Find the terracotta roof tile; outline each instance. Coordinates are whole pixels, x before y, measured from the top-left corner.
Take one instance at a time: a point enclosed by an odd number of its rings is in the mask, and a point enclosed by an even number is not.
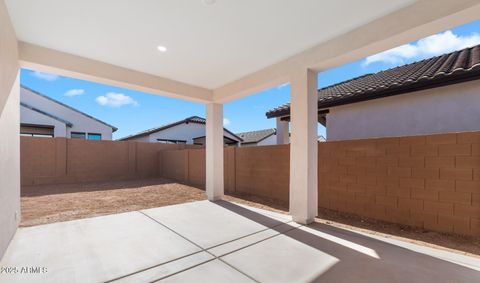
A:
[[[378,98],[412,92],[425,89],[438,87],[450,84],[463,82],[480,78],[480,45],[472,47],[450,53],[401,66],[385,70],[377,73],[365,75],[320,89],[318,92],[318,105],[319,109],[363,101]],[[270,110],[265,114],[269,118],[284,116],[288,116],[290,112],[290,104],[288,103]]]

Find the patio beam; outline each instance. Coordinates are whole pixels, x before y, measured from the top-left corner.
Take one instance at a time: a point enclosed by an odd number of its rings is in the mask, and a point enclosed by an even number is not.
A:
[[[476,0],[419,0],[411,5],[366,24],[290,57],[240,78],[214,90],[213,95],[214,102],[225,103],[279,85],[288,81],[291,71],[299,68],[312,69],[318,72],[358,60],[366,57],[422,38],[478,19],[480,12],[480,2]]]
[[[224,151],[223,128],[223,104],[209,103],[206,106],[206,191],[208,200],[212,201],[221,200],[224,194],[224,160],[223,155]]]
[[[213,92],[207,89],[173,80],[129,69],[99,61],[55,50],[43,47],[20,41],[18,42],[19,54],[19,58],[21,67],[43,72],[48,72],[56,74],[115,86],[169,97],[204,103],[212,102]]]
[[[317,205],[318,186],[317,173],[317,153],[318,149],[317,138],[317,72],[306,69],[295,72],[292,76],[291,81],[291,128],[290,161],[290,202],[289,200],[290,212],[293,220],[302,224],[308,224],[313,222],[318,210]]]

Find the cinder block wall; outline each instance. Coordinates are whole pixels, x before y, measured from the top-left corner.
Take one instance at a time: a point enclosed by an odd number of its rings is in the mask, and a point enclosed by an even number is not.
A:
[[[319,207],[357,214],[361,216],[438,231],[480,236],[480,132],[470,133],[448,134],[408,137],[370,139],[319,143]],[[225,148],[225,178],[226,190],[247,193],[287,201],[289,196],[289,145],[231,148]],[[173,178],[190,184],[204,186],[205,174],[205,150],[177,150],[169,152],[162,152],[164,167],[168,165],[175,168],[163,171],[164,177]],[[177,172],[178,163],[182,163],[181,172]]]
[[[21,180],[22,186],[69,183],[80,183],[96,181],[108,181],[158,177],[160,170],[157,155],[162,150],[184,149],[190,147],[185,145],[174,145],[154,143],[107,141],[93,141],[76,139],[56,138],[43,138],[21,137]]]
[[[277,145],[273,146],[263,146],[236,148],[235,157],[235,170],[236,184],[235,191],[257,195],[284,201],[288,201],[289,195],[289,159],[290,161],[289,145]]]
[[[470,133],[447,134],[393,138],[386,138],[320,143],[319,148],[319,206],[392,222],[422,227],[431,230],[480,236],[480,132]]]
[[[439,231],[471,235],[480,235],[480,132],[344,141],[319,143],[319,207],[353,213],[362,216]],[[200,187],[205,186],[205,151],[192,146],[149,143],[77,140],[60,138],[50,139],[21,137],[21,168],[23,185],[65,183],[133,179],[162,176]],[[247,193],[288,202],[289,190],[289,145],[270,146],[237,148],[233,147],[224,148],[225,191]]]
[[[174,150],[167,150],[159,152],[158,156],[160,167],[159,177],[160,176],[198,187],[204,189],[206,176],[205,167],[205,149],[196,149]],[[226,191],[235,191],[236,184],[235,159],[235,154],[236,152],[234,147],[227,147],[224,151],[224,183]]]

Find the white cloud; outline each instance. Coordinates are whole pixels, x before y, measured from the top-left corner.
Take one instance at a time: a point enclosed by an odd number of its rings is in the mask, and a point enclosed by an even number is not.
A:
[[[67,91],[63,94],[66,96],[72,97],[75,96],[81,95],[85,93],[85,90],[83,89],[71,89]]]
[[[228,118],[224,118],[223,120],[223,124],[224,126],[232,124],[231,123],[231,122]]]
[[[53,74],[40,72],[36,71],[35,71],[31,74],[35,77],[42,80],[49,81],[49,82],[57,80],[60,77],[58,76]]]
[[[466,36],[459,36],[455,34],[450,30],[424,38],[413,44],[407,44],[379,53],[366,58],[363,64],[366,66],[376,62],[380,62],[392,65],[397,65],[406,63],[406,61],[414,59],[418,60],[440,55],[480,44],[480,34],[476,33]]]
[[[98,96],[95,101],[102,106],[119,107],[126,105],[130,105],[137,106],[139,105],[138,102],[129,96],[121,93],[110,92],[102,96]]]

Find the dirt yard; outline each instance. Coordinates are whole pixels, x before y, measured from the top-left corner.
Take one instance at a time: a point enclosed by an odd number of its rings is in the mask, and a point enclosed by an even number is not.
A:
[[[21,208],[22,218],[21,226],[30,226],[97,216],[196,201],[206,199],[204,190],[163,179],[144,180],[80,184],[37,186],[22,188]],[[359,216],[323,209],[319,209],[319,217],[316,221],[338,227],[348,228],[372,234],[376,234],[437,248],[445,249],[465,254],[480,256],[480,237],[467,237],[428,231],[421,229],[358,217]],[[238,194],[225,195],[226,200],[283,213],[288,213],[288,203],[255,196]]]

